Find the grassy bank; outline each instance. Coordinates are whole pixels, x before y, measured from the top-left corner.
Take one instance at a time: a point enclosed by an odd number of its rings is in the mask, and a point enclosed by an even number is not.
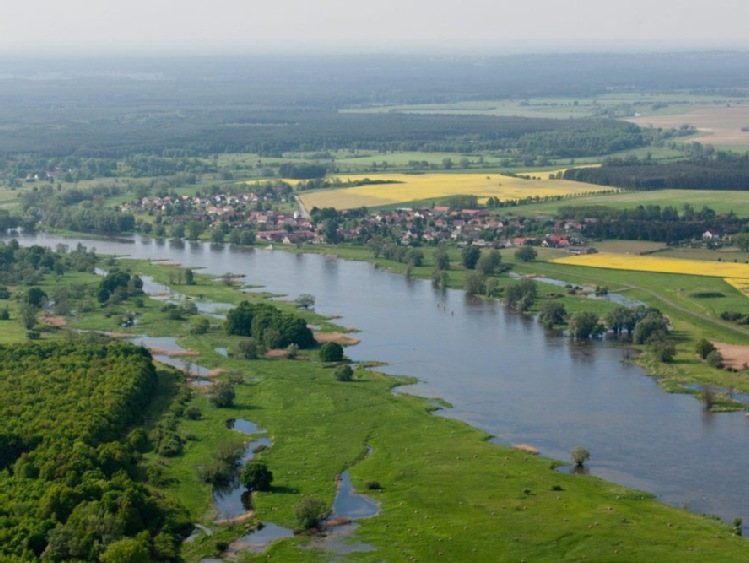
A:
[[[107,316],[99,310],[71,321],[73,326],[159,335],[181,335],[181,344],[198,352],[195,363],[226,370],[218,379],[241,375],[233,408],[212,407],[205,390],[196,389],[188,405],[202,412],[200,420],[181,418],[177,430],[184,441],[184,451],[174,458],[148,454],[148,464],[160,467],[163,475],[162,493],[181,501],[197,521],[212,530],[184,546],[183,554],[189,562],[219,555],[222,547],[253,529],[258,520],[295,527],[294,509],[305,496],[316,495],[330,504],[335,492],[335,477],[349,467],[356,488],[361,491],[368,482],[378,481],[382,488],[368,493],[381,504],[381,514],[363,522],[355,537],[378,548],[374,552],[350,554],[347,559],[366,561],[436,560],[465,561],[590,559],[598,561],[647,560],[702,561],[716,556],[737,561],[747,548],[728,525],[656,502],[646,494],[583,475],[563,474],[553,470],[551,461],[490,443],[486,434],[463,423],[430,414],[432,402],[391,391],[402,380],[359,368],[352,382],[337,382],[332,369],[318,362],[314,352],[302,353],[297,360],[242,360],[220,356],[214,348],[236,346],[238,338],[225,335],[213,318],[214,329],[203,335],[191,335],[188,321],[169,321],[159,302],[144,297],[142,307],[131,298],[123,307],[139,310],[139,326],[117,329],[117,314]],[[221,443],[248,439],[226,426],[229,418],[245,418],[266,429],[273,446],[260,455],[274,473],[273,491],[254,495],[255,517],[238,524],[216,524],[210,485],[201,482],[196,468],[212,461]],[[309,548],[310,537],[302,535],[275,543],[266,553],[240,555],[245,560],[329,561],[333,555]],[[263,296],[249,295],[200,275],[196,286],[178,285],[174,289],[182,293],[234,304],[244,299],[262,300]],[[144,262],[121,261],[124,265],[166,283],[173,267]],[[333,329],[330,321],[305,312],[308,321]],[[171,386],[163,397],[176,396]],[[294,305],[278,303],[289,311]],[[368,446],[373,453],[364,459]]]

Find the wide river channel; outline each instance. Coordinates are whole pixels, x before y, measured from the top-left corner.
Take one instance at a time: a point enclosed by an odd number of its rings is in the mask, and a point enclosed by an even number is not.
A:
[[[435,290],[427,280],[410,280],[366,263],[341,260],[328,256],[235,248],[231,246],[144,239],[109,241],[78,240],[41,234],[20,237],[21,245],[74,246],[79,242],[101,254],[154,260],[166,259],[219,276],[226,271],[246,275],[245,282],[294,298],[303,293],[314,294],[318,313],[342,315],[338,323],[360,329],[361,344],[345,351],[351,359],[388,362],[382,371],[416,376],[423,382],[407,389],[409,393],[445,399],[454,406],[440,415],[458,418],[495,436],[499,444],[529,443],[546,456],[568,461],[571,448],[583,444],[591,453],[590,474],[655,494],[663,502],[718,516],[728,523],[738,516],[749,519],[749,419],[743,413],[711,414],[692,396],[666,393],[640,368],[622,363],[623,350],[600,343],[576,344],[561,335],[547,331],[532,318],[508,312],[499,302],[469,298],[460,290]]]

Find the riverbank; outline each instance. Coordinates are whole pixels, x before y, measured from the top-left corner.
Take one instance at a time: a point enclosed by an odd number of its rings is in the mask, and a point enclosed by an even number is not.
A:
[[[356,554],[362,560],[440,559],[467,560],[588,558],[595,560],[700,560],[727,544],[743,550],[743,541],[733,539],[730,526],[660,504],[646,494],[586,476],[562,474],[552,469],[552,461],[489,443],[486,434],[461,422],[431,415],[433,401],[390,391],[403,380],[357,368],[354,382],[337,382],[331,370],[307,357],[296,360],[240,360],[221,356],[214,348],[231,346],[231,339],[213,331],[206,335],[184,337],[181,345],[200,351],[200,362],[243,374],[244,382],[236,387],[236,406],[229,409],[212,409],[203,393],[198,393],[190,404],[205,413],[201,421],[183,421],[179,431],[191,436],[181,457],[169,462],[166,472],[180,483],[170,492],[185,502],[200,521],[214,530],[214,535],[198,537],[184,548],[188,561],[217,555],[217,545],[243,535],[255,525],[252,521],[231,525],[216,525],[212,518],[211,486],[200,483],[193,468],[207,460],[218,442],[234,437],[225,420],[242,416],[267,429],[274,445],[263,456],[275,474],[273,493],[255,493],[254,508],[258,520],[294,527],[294,506],[306,495],[320,496],[330,503],[335,492],[335,477],[348,466],[357,489],[364,491],[366,482],[377,481],[383,489],[367,492],[382,505],[382,515],[362,522],[355,539],[377,546],[376,552]],[[278,559],[308,561],[327,560],[327,554],[300,549],[310,538],[301,535],[276,543],[264,554],[252,555],[252,560]],[[199,285],[184,292],[213,293],[224,303],[245,297],[235,289],[220,287],[202,278]],[[374,450],[372,456],[356,464],[370,444]],[[159,266],[150,265],[147,272],[158,276]]]
[[[302,354],[299,360],[227,360],[215,349],[231,347],[234,341],[216,329],[204,335],[189,335],[190,322],[167,321],[162,302],[145,300],[136,327],[121,329],[136,334],[145,328],[184,336],[182,346],[199,350],[197,364],[228,369],[222,380],[241,373],[243,383],[237,386],[237,409],[214,409],[200,390],[188,406],[202,409],[201,421],[180,421],[179,432],[185,440],[185,452],[180,456],[156,460],[175,481],[163,491],[188,503],[195,518],[217,531],[210,537],[198,538],[184,548],[189,561],[216,555],[220,544],[242,535],[255,524],[251,521],[233,527],[213,524],[210,486],[200,483],[195,467],[213,459],[218,443],[236,436],[225,423],[238,415],[266,428],[274,444],[264,455],[277,478],[274,494],[257,494],[256,516],[265,522],[293,525],[293,508],[306,494],[316,494],[330,501],[335,490],[335,478],[342,469],[354,463],[351,474],[359,491],[371,480],[379,481],[384,489],[371,495],[382,504],[382,515],[363,523],[356,537],[379,547],[375,553],[356,555],[366,560],[438,559],[467,560],[587,558],[621,560],[626,552],[634,560],[704,559],[718,551],[736,559],[745,547],[743,541],[731,539],[732,527],[660,504],[642,493],[583,475],[562,475],[549,468],[552,462],[487,442],[487,434],[457,421],[431,415],[432,401],[390,393],[395,378],[357,369],[358,382],[337,382],[331,370],[314,361],[314,354]],[[249,295],[201,276],[197,286],[174,286],[178,293],[210,296],[217,302],[236,303]],[[330,555],[298,550],[296,546],[308,540],[298,536],[273,546],[267,555],[293,560],[327,560]],[[143,262],[133,263],[133,270],[156,276],[156,281],[167,282],[171,268]],[[102,315],[95,320],[103,330],[113,330],[118,317]],[[356,465],[368,443],[375,449],[372,457]],[[336,327],[306,311],[307,322]],[[217,327],[221,320],[206,316]],[[324,266],[334,268],[334,260]]]
[[[740,310],[748,304],[746,297],[721,279],[696,276],[636,272],[572,266],[548,262],[543,259],[562,255],[559,251],[541,249],[539,261],[518,262],[511,251],[502,252],[502,264],[512,264],[512,271],[525,276],[551,277],[576,285],[605,286],[610,293],[620,293],[660,310],[670,318],[674,328],[673,339],[677,349],[675,361],[668,363],[654,361],[644,353],[631,359],[654,376],[666,391],[693,394],[699,400],[699,393],[687,389],[688,384],[715,385],[749,394],[749,378],[746,373],[715,369],[695,358],[695,344],[701,338],[733,344],[749,344],[749,331],[720,319],[721,308],[735,308]],[[342,259],[363,261],[402,275],[422,279],[432,279],[435,247],[419,247],[424,254],[424,265],[410,268],[405,264],[375,256],[372,250],[364,246],[323,246],[311,245],[296,247],[278,246],[277,250],[295,253],[308,252],[333,255]],[[527,313],[536,315],[545,299],[551,299],[564,305],[567,312],[590,311],[602,317],[617,306],[615,302],[572,295],[553,285],[538,283],[539,300]],[[466,272],[460,265],[460,254],[457,248],[448,248],[452,268],[448,272],[448,288],[464,289]],[[493,276],[499,290],[516,281],[505,274]],[[725,296],[724,300],[715,299],[708,303],[692,296],[701,292]],[[719,410],[746,410],[741,404],[723,401]],[[645,347],[626,343],[627,347],[645,352]]]

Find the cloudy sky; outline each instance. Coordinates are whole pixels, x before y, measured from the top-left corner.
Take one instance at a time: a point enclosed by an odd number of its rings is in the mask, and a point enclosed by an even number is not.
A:
[[[708,46],[749,46],[749,0],[715,0],[697,3],[686,0],[627,0],[619,3],[608,0],[466,0],[450,2],[443,0],[264,0],[4,0],[0,6],[0,53],[14,53],[31,50],[87,49],[255,52],[279,51],[394,52],[433,50],[450,51],[526,51],[555,49],[593,49],[629,46],[634,48]]]

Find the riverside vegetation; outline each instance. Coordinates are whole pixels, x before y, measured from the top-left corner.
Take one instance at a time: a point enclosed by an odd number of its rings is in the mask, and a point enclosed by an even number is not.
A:
[[[212,391],[188,390],[183,379],[166,379],[152,399],[150,414],[144,422],[151,444],[132,477],[135,490],[185,507],[191,520],[209,527],[213,534],[202,534],[182,546],[182,556],[191,561],[218,555],[234,540],[264,521],[295,527],[297,506],[309,497],[321,498],[329,507],[335,491],[335,477],[347,466],[359,491],[370,481],[381,487],[368,493],[382,504],[379,516],[362,521],[356,537],[377,547],[377,551],[355,555],[360,560],[437,559],[491,561],[523,558],[558,559],[573,557],[600,560],[705,560],[718,552],[727,557],[741,559],[746,548],[731,526],[656,502],[646,494],[592,478],[551,471],[555,463],[488,442],[486,434],[457,421],[430,415],[431,402],[417,397],[391,394],[392,387],[409,381],[357,367],[350,382],[336,379],[335,368],[317,361],[317,351],[300,349],[294,359],[245,359],[237,353],[226,359],[214,350],[221,347],[237,351],[244,336],[231,335],[210,316],[208,332],[195,334],[195,314],[178,321],[163,304],[141,295],[119,295],[86,315],[68,314],[72,326],[137,333],[182,334],[181,343],[200,354],[194,361],[226,370],[214,380],[235,382],[233,404],[219,408],[211,404]],[[268,430],[273,446],[258,455],[274,474],[270,492],[252,492],[252,512],[241,522],[215,523],[211,485],[197,469],[214,461],[224,445],[238,441],[238,435],[227,427],[227,419],[245,417]],[[93,372],[100,363],[75,356],[75,350],[139,350],[131,346],[66,344],[63,329],[41,330],[43,348],[56,351],[55,362],[72,361]],[[329,555],[315,549],[299,549],[311,540],[304,534],[272,544],[266,553],[240,555],[246,559],[327,560]],[[199,275],[192,278],[196,285],[179,285],[180,293],[236,305],[249,298],[237,289]],[[96,549],[125,550],[163,560],[163,539],[129,536],[132,529],[126,526],[123,539]],[[118,267],[165,282],[176,268],[139,262],[108,263],[110,271]],[[54,512],[62,528],[51,537],[76,537],[74,512]],[[333,330],[328,320],[277,301],[273,306]],[[111,463],[97,478],[100,487],[121,486],[123,477]],[[142,421],[143,411],[132,402],[122,409],[122,420]],[[70,376],[52,368],[39,369],[40,377],[55,376],[72,389]],[[120,327],[121,313],[133,309],[139,321],[137,327]],[[127,432],[125,426],[114,426],[109,437]],[[98,408],[114,409],[117,403],[98,402]],[[255,304],[266,301],[263,296],[248,296]],[[186,515],[171,530],[181,532]],[[98,289],[100,279],[91,275],[91,286]],[[16,466],[5,478],[18,479]],[[25,517],[37,527],[33,511]],[[183,513],[180,509],[172,509],[171,518]]]

